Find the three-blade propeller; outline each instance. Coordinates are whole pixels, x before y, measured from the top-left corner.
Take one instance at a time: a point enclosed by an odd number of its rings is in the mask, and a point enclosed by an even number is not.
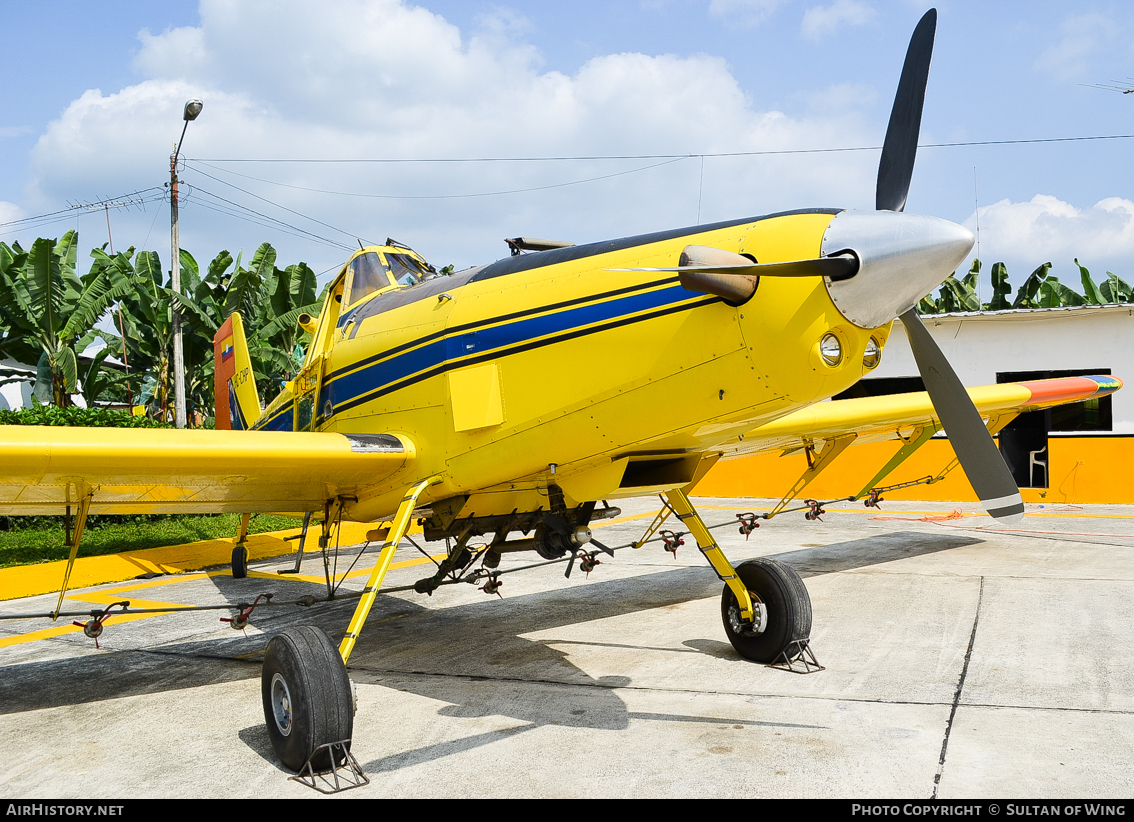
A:
[[[964,471],[981,502],[990,515],[1001,521],[1016,522],[1022,517],[1024,506],[1019,490],[993,439],[956,374],[924,325],[915,308],[910,308],[901,315],[918,369],[945,431]],[[904,211],[916,155],[925,93],[936,27],[936,9],[930,9],[919,22],[911,38],[893,106],[880,161],[876,189],[876,210]]]
[[[915,361],[942,425],[975,492],[990,515],[1003,522],[1018,522],[1024,509],[1020,492],[989,432],[961,382],[921,320],[914,306],[920,297],[943,279],[940,272],[953,270],[971,248],[972,235],[961,226],[935,218],[898,214],[904,211],[916,157],[925,94],[935,35],[937,12],[933,8],[920,19],[911,38],[894,101],[879,164],[875,212],[843,212],[835,217],[824,236],[825,256],[813,259],[761,264],[723,249],[692,245],[684,249],[677,267],[621,270],[678,272],[681,283],[688,290],[717,295],[731,305],[741,305],[754,295],[759,277],[824,277],[830,295],[845,318],[865,329],[885,324],[897,315],[905,326]]]

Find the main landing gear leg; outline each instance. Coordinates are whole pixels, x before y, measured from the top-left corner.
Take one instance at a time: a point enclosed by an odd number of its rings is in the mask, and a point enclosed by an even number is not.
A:
[[[88,490],[79,500],[77,514],[72,527],[70,520],[70,506],[67,507],[66,528],[67,532],[66,537],[70,551],[57,604],[52,616],[53,620],[57,619],[62,607],[64,598],[69,586],[69,580],[74,566],[84,529],[87,516],[94,493]]]
[[[241,579],[246,578],[248,569],[248,560],[247,543],[251,514],[246,512],[242,516],[237,537],[235,541],[231,559],[231,574],[234,579]]]
[[[354,701],[352,687],[345,666],[400,541],[408,529],[418,498],[428,486],[440,481],[440,477],[432,477],[413,487],[402,501],[369,579],[366,591],[355,610],[344,638],[337,651],[326,633],[312,626],[287,629],[272,639],[267,648],[262,675],[262,695],[266,724],[275,752],[286,768],[307,773],[335,768],[348,759],[353,729]]]
[[[724,555],[684,492],[678,489],[665,494],[669,503],[697,541],[699,547],[725,585],[722,595],[721,609],[725,632],[737,652],[747,659],[766,664],[779,664],[798,671],[791,663],[804,659],[813,660],[808,647],[812,616],[810,599],[803,581],[791,567],[775,560],[763,558],[747,561],[734,568]],[[800,663],[805,667],[813,667],[808,663]]]

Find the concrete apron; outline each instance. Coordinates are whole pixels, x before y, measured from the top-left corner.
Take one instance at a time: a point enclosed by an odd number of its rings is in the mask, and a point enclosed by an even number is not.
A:
[[[344,796],[465,797],[707,796],[904,798],[953,797],[1127,797],[1134,787],[1134,506],[1030,507],[1019,532],[993,531],[989,520],[941,503],[883,503],[883,512],[845,504],[831,506],[820,523],[789,513],[764,524],[746,540],[734,524],[713,531],[731,561],[771,555],[794,566],[806,580],[814,610],[812,645],[826,671],[802,676],[746,662],[735,654],[720,625],[720,584],[688,536],[675,558],[655,543],[606,558],[589,576],[577,570],[565,581],[562,564],[505,576],[500,599],[464,584],[441,588],[431,598],[408,592],[379,596],[350,662],[359,700],[352,749],[372,782]],[[291,625],[316,624],[337,640],[347,623],[354,601],[314,607],[258,610],[246,632],[219,622],[226,610],[108,621],[98,651],[79,629],[45,620],[0,621],[0,744],[7,755],[0,797],[319,797],[286,777],[268,743],[260,697],[260,658],[270,636]],[[266,591],[283,600],[323,592],[323,560],[314,553],[299,579],[275,574],[292,559],[255,560],[248,579],[234,580],[223,570],[88,587],[67,598],[76,611],[127,598],[135,605],[243,603]],[[608,546],[636,540],[657,507],[656,497],[624,502],[622,519],[594,530]],[[406,585],[433,572],[431,561],[404,544],[386,585]],[[770,501],[695,499],[708,524],[729,522],[739,511],[768,509]],[[47,595],[1,603],[0,614],[51,610],[55,598]],[[343,588],[360,589],[374,554],[366,553]],[[504,556],[503,568],[531,563],[524,554]]]

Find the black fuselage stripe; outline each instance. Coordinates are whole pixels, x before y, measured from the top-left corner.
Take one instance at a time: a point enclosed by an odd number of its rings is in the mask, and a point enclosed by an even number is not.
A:
[[[677,276],[621,288],[597,294],[515,312],[508,314],[475,321],[463,325],[443,329],[357,361],[327,374],[324,379],[326,384],[339,377],[359,369],[398,355],[405,351],[446,337],[545,313],[556,311],[593,302],[600,302],[612,298],[639,291],[649,290],[678,282]]]
[[[466,359],[443,362],[430,369],[358,396],[335,406],[334,410],[337,414],[422,381],[449,371],[493,360],[502,356],[513,355],[545,346],[684,311],[722,301],[719,297],[709,297],[697,301],[656,309],[644,314],[607,321],[595,326],[564,332],[553,336],[488,351]]]

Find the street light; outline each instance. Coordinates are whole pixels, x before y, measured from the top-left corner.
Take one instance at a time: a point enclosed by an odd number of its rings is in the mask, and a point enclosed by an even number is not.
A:
[[[170,160],[171,186],[171,283],[174,294],[181,295],[179,252],[178,195],[177,160],[189,121],[195,120],[203,108],[203,102],[196,97],[186,102],[183,112],[184,125],[181,137]],[[183,346],[179,305],[174,301],[172,307],[172,325],[173,347],[175,422],[177,428],[186,428],[187,421]]]

